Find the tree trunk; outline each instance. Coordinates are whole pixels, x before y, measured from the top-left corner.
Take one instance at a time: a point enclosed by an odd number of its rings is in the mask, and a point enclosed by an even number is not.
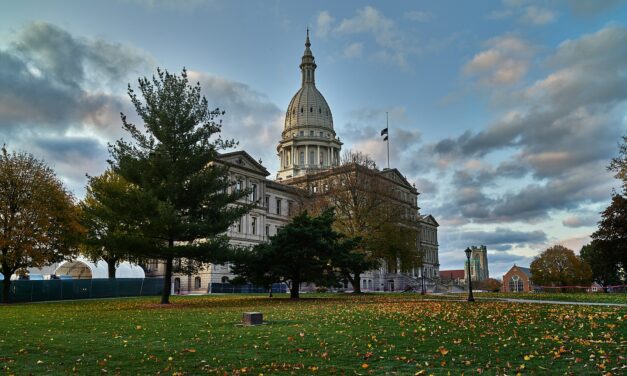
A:
[[[290,292],[290,299],[299,299],[299,294],[300,282],[295,280],[292,280]]]
[[[3,285],[3,294],[2,303],[7,304],[9,303],[10,285],[11,284],[10,275],[8,276],[4,276]]]
[[[106,261],[108,265],[108,278],[111,279],[115,279],[116,277],[116,267],[117,259],[108,259],[110,260],[106,260]]]
[[[170,304],[169,298],[170,298],[173,267],[173,256],[169,255],[166,260],[166,268],[164,278],[164,286],[161,300],[161,304]]]
[[[356,294],[360,294],[362,293],[361,289],[361,285],[360,274],[362,273],[356,273],[354,278],[351,278],[350,273],[348,278],[353,287],[353,293]]]
[[[272,285],[270,285],[269,288],[269,298],[272,298],[273,296]]]

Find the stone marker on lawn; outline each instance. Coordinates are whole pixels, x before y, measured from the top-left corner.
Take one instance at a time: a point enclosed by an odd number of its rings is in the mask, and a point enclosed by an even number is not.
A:
[[[243,325],[248,326],[258,325],[262,325],[263,323],[263,317],[262,313],[258,312],[244,312],[243,315]]]

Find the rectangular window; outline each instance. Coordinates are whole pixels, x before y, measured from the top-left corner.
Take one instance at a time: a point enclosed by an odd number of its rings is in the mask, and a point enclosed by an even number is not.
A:
[[[299,133],[300,136],[304,136],[304,131],[301,130]]]
[[[242,181],[238,179],[236,183],[235,190],[238,192],[242,190]]]
[[[256,183],[252,183],[251,186],[251,191],[252,189],[251,196],[251,200],[252,202],[256,202],[257,200],[257,185]]]
[[[237,232],[241,233],[242,232],[243,224],[243,217],[240,217],[237,224]]]
[[[266,236],[270,236],[270,225],[266,225],[265,232]]]
[[[299,163],[300,165],[304,165],[304,152],[301,151],[300,154],[300,159]]]
[[[267,213],[269,210],[270,201],[270,197],[271,196],[267,195],[265,197],[265,207]]]
[[[255,235],[257,234],[257,218],[252,216],[251,221],[252,234]]]
[[[321,139],[323,136],[323,132],[320,132],[319,135]]]
[[[276,201],[276,213],[277,215],[281,215],[281,204],[282,200],[277,198]]]
[[[314,130],[310,131],[310,136],[312,136],[313,138],[314,134],[314,131],[312,131]]]
[[[310,151],[309,156],[308,164],[313,165],[315,164],[314,151]]]
[[[288,201],[288,216],[291,216],[293,213],[293,203],[292,201]]]

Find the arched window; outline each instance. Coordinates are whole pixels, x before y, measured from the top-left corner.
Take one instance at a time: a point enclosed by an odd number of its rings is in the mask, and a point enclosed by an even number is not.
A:
[[[510,292],[523,292],[524,288],[524,284],[522,280],[518,275],[513,275],[510,279],[509,284],[509,288]]]
[[[201,281],[201,277],[197,276],[196,278],[195,276],[194,285],[195,289],[200,289],[202,284]]]
[[[223,276],[221,279],[221,282],[224,283],[229,283],[229,278],[227,276]]]

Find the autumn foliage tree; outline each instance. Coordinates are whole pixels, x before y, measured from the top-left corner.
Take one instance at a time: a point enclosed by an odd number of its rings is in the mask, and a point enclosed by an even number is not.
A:
[[[128,93],[143,126],[134,125],[122,114],[123,127],[132,138],[132,142],[119,140],[111,148],[111,165],[114,172],[136,188],[136,194],[125,196],[125,207],[133,208],[140,217],[137,230],[138,242],[146,244],[144,248],[135,250],[137,256],[163,260],[166,267],[161,304],[168,304],[175,259],[192,261],[187,265],[199,265],[205,262],[213,262],[228,252],[228,239],[224,234],[230,225],[251,209],[253,204],[243,204],[240,200],[248,194],[247,190],[232,190],[227,166],[218,162],[219,150],[235,146],[234,140],[224,140],[216,136],[221,130],[221,122],[215,120],[224,113],[217,109],[209,111],[207,99],[202,96],[200,84],[190,85],[185,69],[179,76],[159,69],[156,77],[139,79],[139,95],[129,86]]]
[[[549,248],[536,257],[532,262],[530,266],[530,270],[532,275],[533,283],[537,285],[556,286],[589,285],[592,279],[592,271],[589,265],[571,250],[561,245],[556,245]]]
[[[344,276],[352,285],[356,293],[361,293],[360,274],[378,266],[379,261],[384,261],[394,269],[399,263],[402,270],[408,270],[421,265],[422,258],[417,246],[417,230],[406,217],[403,207],[392,194],[392,184],[386,180],[376,168],[374,161],[364,154],[359,152],[347,151],[342,157],[342,164],[335,169],[332,178],[325,182],[326,188],[314,195],[313,200],[314,211],[318,212],[330,207],[335,209],[336,216],[334,228],[348,237],[358,237],[363,239],[356,250],[364,255],[366,263],[355,263],[344,269]]]
[[[71,196],[51,169],[41,161],[26,153],[9,153],[3,146],[0,157],[0,270],[4,276],[3,283],[3,302],[8,303],[11,282],[10,277],[18,270],[30,267],[41,267],[58,261],[75,252],[83,229],[78,222],[78,211]]]

